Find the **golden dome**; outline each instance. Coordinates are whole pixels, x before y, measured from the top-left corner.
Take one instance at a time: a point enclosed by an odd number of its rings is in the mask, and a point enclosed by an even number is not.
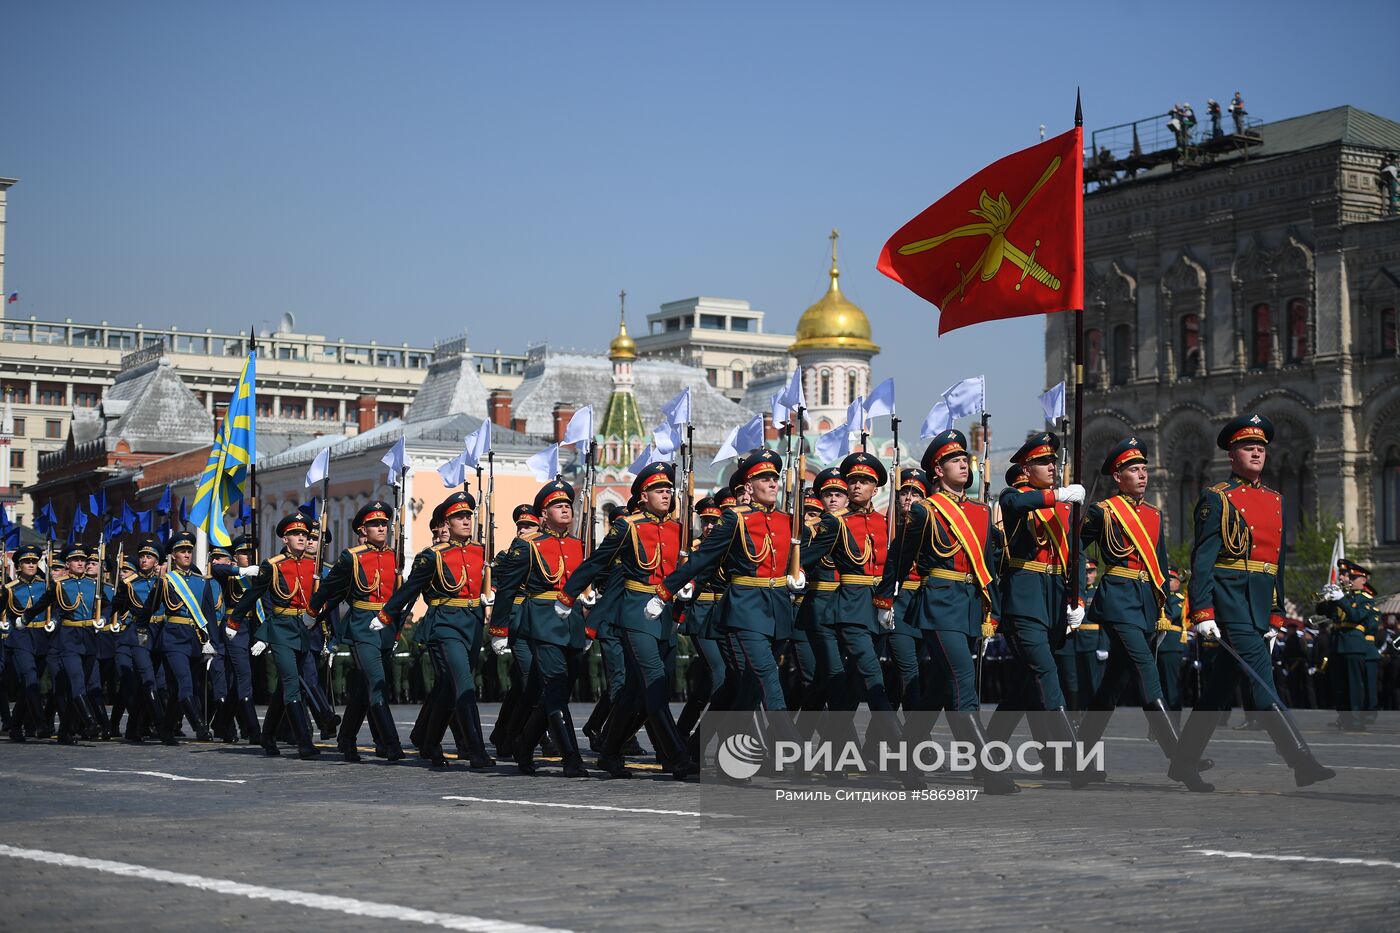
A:
[[[836,259],[836,240],[840,234],[832,230],[832,260],[829,289],[823,297],[804,312],[797,325],[795,342],[790,346],[790,352],[824,349],[849,350],[878,353],[880,349],[872,340],[871,325],[865,313],[841,293],[839,286],[839,272]]]
[[[636,343],[634,339],[629,336],[625,323],[625,291],[620,294],[620,298],[624,302],[620,315],[619,331],[616,337],[610,342],[608,355],[610,360],[635,360],[637,356]]]

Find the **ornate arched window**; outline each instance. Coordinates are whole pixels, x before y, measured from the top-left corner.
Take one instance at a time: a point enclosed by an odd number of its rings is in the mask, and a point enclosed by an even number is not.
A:
[[[1130,381],[1132,373],[1132,357],[1133,351],[1131,329],[1126,323],[1114,326],[1113,335],[1112,381],[1114,385],[1123,385]]]
[[[831,403],[831,389],[832,377],[830,371],[825,370],[820,373],[819,380],[819,404],[823,406],[829,406]]]
[[[1287,351],[1286,358],[1288,363],[1298,363],[1306,360],[1309,354],[1308,323],[1308,304],[1302,299],[1294,299],[1288,303],[1287,318]]]
[[[1397,333],[1397,311],[1395,307],[1388,307],[1381,310],[1379,316],[1379,329],[1377,345],[1377,352],[1384,356],[1396,356],[1400,349],[1397,339],[1400,334]]]
[[[1380,479],[1380,509],[1377,522],[1378,536],[1382,544],[1400,544],[1400,445],[1392,445],[1385,453]]]
[[[858,393],[858,377],[855,371],[850,371],[847,377],[847,402],[848,404],[855,399]]]
[[[1195,377],[1201,374],[1202,352],[1199,316],[1193,312],[1181,316],[1179,341],[1180,351],[1180,375],[1185,378]]]
[[[1254,368],[1268,368],[1271,359],[1272,311],[1268,303],[1259,303],[1252,309],[1251,318],[1250,366]]]

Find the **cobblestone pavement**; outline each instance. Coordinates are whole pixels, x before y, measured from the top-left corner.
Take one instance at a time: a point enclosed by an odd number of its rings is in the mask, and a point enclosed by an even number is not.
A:
[[[419,762],[344,764],[328,742],[321,761],[265,757],[255,747],[189,743],[180,747],[0,742],[0,929],[156,930],[253,926],[300,931],[423,926],[505,931],[509,923],[575,930],[888,929],[1197,929],[1396,928],[1393,906],[1400,877],[1400,840],[1393,830],[1400,765],[1400,724],[1388,721],[1363,735],[1329,732],[1321,713],[1303,720],[1319,758],[1340,772],[1333,782],[1297,790],[1262,733],[1221,729],[1211,747],[1216,795],[1192,795],[1165,779],[1162,756],[1145,740],[1141,717],[1125,709],[1109,729],[1110,782],[1079,791],[1027,779],[1017,797],[890,804],[779,802],[766,790],[677,784],[653,769],[630,781],[564,781],[551,761],[533,778],[503,764],[489,772],[433,772]],[[932,788],[969,787],[965,779],[934,777]],[[415,710],[394,711],[405,737]]]

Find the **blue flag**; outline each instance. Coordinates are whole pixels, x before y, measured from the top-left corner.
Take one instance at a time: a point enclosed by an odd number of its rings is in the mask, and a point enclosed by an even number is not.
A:
[[[123,501],[122,511],[120,522],[124,532],[129,533],[139,530],[139,519],[137,513],[132,510],[129,503]]]
[[[171,488],[168,484],[164,489],[160,500],[155,510],[161,514],[168,514],[172,506],[172,492]]]
[[[89,496],[89,513],[95,518],[105,516],[107,509],[106,492],[104,488]]]

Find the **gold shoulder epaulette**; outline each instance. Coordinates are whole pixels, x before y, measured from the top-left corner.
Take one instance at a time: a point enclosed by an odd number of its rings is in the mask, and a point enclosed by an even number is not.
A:
[[[753,511],[753,507],[750,505],[736,505],[731,507],[735,512],[741,515]]]
[[[1217,492],[1222,492],[1228,489],[1230,484],[1227,480],[1210,486],[1210,490]]]
[[[268,558],[267,562],[274,565],[283,561],[287,555],[279,553]]]
[[[521,537],[522,540],[531,541],[543,536],[542,532],[537,530],[525,532]]]
[[[370,547],[366,544],[363,544],[354,546],[347,549],[350,554],[357,554],[366,551]]]

